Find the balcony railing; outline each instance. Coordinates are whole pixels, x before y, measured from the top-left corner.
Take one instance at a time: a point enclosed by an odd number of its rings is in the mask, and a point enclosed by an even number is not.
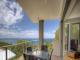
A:
[[[26,43],[20,43],[22,44],[9,45],[0,47],[0,49],[5,51],[4,55],[5,55],[3,59],[3,60],[14,60],[18,58],[22,55],[23,55],[23,54],[27,49],[27,47],[30,47],[30,45],[24,44]],[[12,58],[10,58],[8,57],[12,54],[8,52],[10,51],[16,55]],[[36,50],[33,48],[35,48],[33,44],[31,47],[34,49],[32,50]],[[5,58],[6,59],[4,59],[4,58]]]
[[[30,45],[26,43],[15,44],[15,45],[7,45],[7,46],[2,46],[2,47],[0,47],[0,50],[4,50],[4,52],[3,55],[1,55],[3,58],[2,60],[16,60],[19,59],[24,54],[24,52],[26,52],[28,47],[32,47],[32,50],[34,51],[38,49],[38,50],[42,50],[40,49],[41,47],[40,45],[35,45],[33,44],[32,45],[30,44]],[[52,50],[52,48],[49,47],[48,51],[49,50],[48,53],[51,53]],[[14,54],[14,56],[13,57],[11,57],[12,54]],[[0,52],[1,53],[1,51]],[[4,59],[5,58],[5,59]]]

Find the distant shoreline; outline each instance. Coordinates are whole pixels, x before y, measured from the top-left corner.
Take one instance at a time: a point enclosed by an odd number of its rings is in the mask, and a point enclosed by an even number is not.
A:
[[[0,39],[1,42],[5,42],[11,44],[17,44],[15,43],[19,40],[25,40],[32,41],[32,43],[37,45],[39,41],[39,39],[22,39],[18,38],[20,39],[16,38],[15,39],[13,38],[8,38],[6,39],[5,37],[4,39]],[[47,41],[51,43],[55,40],[53,39],[44,39],[44,41]]]
[[[0,40],[3,39],[31,39],[29,40],[34,39],[39,39],[37,38],[0,38]],[[43,38],[46,39],[52,39],[50,38]],[[54,39],[54,38],[53,37],[53,39]]]

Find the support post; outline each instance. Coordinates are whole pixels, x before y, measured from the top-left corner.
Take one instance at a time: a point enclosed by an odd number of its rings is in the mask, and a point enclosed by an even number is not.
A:
[[[79,40],[78,43],[79,41],[78,45],[78,49],[80,45],[80,22],[79,24]]]
[[[60,38],[61,42],[61,50],[60,48],[61,52],[60,50],[61,58],[61,60],[64,60],[64,58],[63,54],[64,56],[63,51],[63,39],[64,41],[63,36],[64,36],[63,33],[64,29],[63,31],[64,25],[64,20],[69,6],[72,0],[66,0],[65,3],[64,10],[63,8],[63,13],[61,19],[61,35],[60,33],[61,39]]]
[[[44,20],[40,20],[39,23],[39,35],[40,45],[41,47],[44,43]]]
[[[5,58],[6,56],[6,60],[8,60],[7,48],[6,46],[5,50],[5,54],[6,55]]]
[[[67,24],[67,52],[69,48],[68,46],[69,42],[68,44],[69,40],[69,24]]]
[[[71,23],[70,23],[68,24],[67,25],[67,51],[70,51],[70,44],[71,40],[70,42],[71,38]]]
[[[63,33],[64,29],[63,31],[64,25],[63,20],[61,20],[61,23],[60,28],[61,26],[60,31],[60,37],[61,35],[60,39],[60,43],[61,47],[60,52],[61,60],[63,60],[63,56],[64,58],[63,53]]]
[[[70,43],[71,45],[71,30],[72,26],[71,28],[71,23],[69,23],[69,33],[68,31],[69,35],[68,39],[69,37],[68,41],[69,39],[68,44],[68,51],[72,50],[69,48],[71,48]]]

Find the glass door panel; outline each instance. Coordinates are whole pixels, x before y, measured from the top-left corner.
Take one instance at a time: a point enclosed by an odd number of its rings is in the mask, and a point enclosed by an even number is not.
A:
[[[80,51],[80,24],[79,23],[77,24],[74,23],[70,24],[70,23],[66,25],[66,41],[67,39],[66,44],[66,50],[69,51]]]
[[[71,30],[70,34],[71,32],[70,39],[70,50],[77,51],[78,47],[79,35],[79,24],[71,24]]]

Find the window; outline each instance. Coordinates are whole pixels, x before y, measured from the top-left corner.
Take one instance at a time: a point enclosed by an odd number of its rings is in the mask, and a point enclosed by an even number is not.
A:
[[[79,24],[73,24],[71,25],[71,29],[70,42],[70,49],[74,51],[77,51],[78,47],[79,34]]]
[[[78,51],[79,50],[80,42],[80,24],[79,23],[77,24],[73,23],[71,24],[67,24],[66,31],[67,43],[66,44],[68,52],[69,51]]]

